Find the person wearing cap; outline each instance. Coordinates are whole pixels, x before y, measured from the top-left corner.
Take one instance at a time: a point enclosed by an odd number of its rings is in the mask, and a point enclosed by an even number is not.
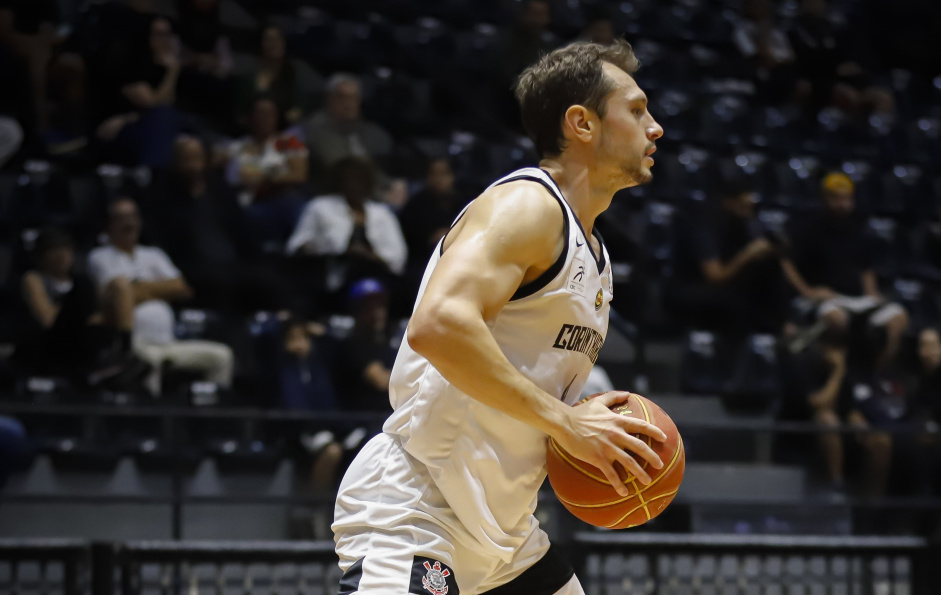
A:
[[[388,328],[388,296],[385,286],[374,278],[365,278],[353,284],[348,294],[349,302],[355,325],[349,335],[339,343],[339,366],[337,380],[343,396],[344,406],[352,410],[385,411],[392,409],[389,400],[389,382],[396,351],[392,344]]]
[[[794,234],[793,241],[792,259],[785,259],[783,265],[787,278],[800,295],[805,306],[815,312],[817,319],[834,332],[848,333],[855,319],[866,321],[870,329],[881,329],[884,333],[883,347],[875,358],[877,366],[884,367],[893,362],[910,319],[903,307],[884,298],[879,291],[874,265],[874,248],[866,232],[864,222],[855,209],[854,185],[851,179],[843,173],[835,172],[825,176],[822,182],[823,211]]]

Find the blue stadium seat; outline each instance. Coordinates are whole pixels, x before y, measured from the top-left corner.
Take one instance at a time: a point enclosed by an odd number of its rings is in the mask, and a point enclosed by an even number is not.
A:
[[[652,202],[647,205],[646,214],[646,224],[644,234],[644,242],[646,249],[655,261],[661,266],[668,264],[672,259],[674,243],[673,222],[675,207],[666,203]]]
[[[784,207],[815,208],[819,205],[818,177],[820,173],[820,159],[810,156],[795,156],[785,161],[775,162],[772,166],[774,192],[767,196],[767,201],[771,204]]]
[[[751,139],[751,125],[752,121],[747,98],[741,95],[724,94],[716,97],[705,107],[700,112],[701,123],[697,135],[698,141],[705,144],[718,144],[739,145]]]
[[[686,393],[702,395],[720,395],[725,393],[729,385],[729,376],[733,362],[733,356],[727,343],[722,337],[711,332],[694,330],[688,334],[681,365],[680,378],[681,390]]]
[[[899,278],[892,281],[892,285],[889,294],[902,305],[906,308],[911,320],[910,329],[918,329],[928,326],[935,326],[941,323],[941,305],[938,301],[937,292],[932,290],[921,281],[915,279]]]
[[[731,377],[723,401],[729,411],[765,412],[772,408],[780,399],[782,390],[777,353],[777,340],[775,336],[767,334],[757,334],[751,336],[740,345]]]

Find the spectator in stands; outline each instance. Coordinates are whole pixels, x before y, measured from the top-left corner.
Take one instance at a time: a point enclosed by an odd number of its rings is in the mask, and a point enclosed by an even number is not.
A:
[[[225,122],[230,110],[232,85],[229,76],[232,69],[232,54],[228,38],[224,34],[220,18],[219,0],[177,0],[179,37],[182,45],[180,83],[180,102],[182,109],[199,114],[219,125]]]
[[[169,166],[172,156],[172,145],[179,127],[179,117],[175,105],[180,65],[177,55],[177,46],[170,22],[164,17],[153,17],[150,23],[147,46],[126,59],[124,66],[115,75],[117,84],[106,107],[106,117],[97,127],[97,137],[104,145],[104,157],[114,163],[160,167]]]
[[[373,274],[386,275],[391,272],[396,275],[403,273],[407,258],[407,248],[398,220],[388,206],[374,200],[376,173],[372,163],[362,157],[346,157],[333,166],[331,178],[338,193],[314,198],[307,206],[287,245],[288,254],[328,255],[343,256],[347,267],[345,282]]]
[[[467,202],[466,198],[459,195],[455,189],[454,174],[447,158],[439,158],[431,161],[427,169],[424,186],[412,196],[400,214],[400,219],[410,258],[410,266],[417,265],[423,269],[431,251],[448,230],[461,210]]]
[[[302,124],[305,140],[311,151],[311,161],[315,171],[319,172],[330,168],[341,159],[352,156],[366,157],[378,162],[391,153],[392,147],[392,137],[378,125],[362,118],[361,111],[362,96],[360,81],[352,75],[344,73],[334,74],[327,82],[326,108],[319,112]]]
[[[258,96],[265,95],[273,99],[288,123],[293,124],[298,122],[311,107],[312,99],[304,90],[298,80],[298,74],[286,50],[286,42],[283,31],[278,26],[268,25],[262,31],[259,61],[257,68],[253,71],[240,76],[237,82],[237,99],[236,112],[239,118],[243,118],[250,112],[252,104]]]
[[[785,323],[787,294],[780,263],[784,248],[783,240],[764,230],[754,214],[755,195],[750,183],[743,181],[730,181],[720,192],[719,208],[705,217],[690,213],[679,219],[676,237],[676,263],[674,276],[667,287],[665,298],[667,308],[687,324],[737,336],[757,332],[777,334]]]
[[[925,328],[918,334],[918,373],[915,391],[918,414],[926,423],[933,424],[933,431],[937,431],[941,422],[941,336],[936,328]]]
[[[913,389],[913,417],[919,432],[916,439],[920,447],[918,454],[923,466],[919,471],[924,475],[928,490],[941,488],[941,452],[938,434],[941,429],[941,336],[936,328],[923,328],[918,337],[918,363],[917,374]]]
[[[768,0],[745,0],[742,5],[741,16],[733,21],[732,41],[742,56],[748,60],[754,70],[754,78],[761,98],[768,102],[779,102],[790,98],[796,86],[796,72],[794,66],[795,55],[787,36],[774,22],[772,6]]]
[[[190,299],[192,291],[178,270],[160,248],[139,246],[141,221],[136,204],[130,199],[123,198],[113,202],[108,208],[108,228],[109,244],[95,249],[89,254],[89,270],[92,278],[105,297],[110,293],[117,295],[124,307],[133,309],[133,341],[135,353],[155,368],[155,372],[148,381],[148,387],[155,396],[160,395],[160,372],[165,365],[204,373],[207,379],[226,389],[232,382],[233,354],[230,348],[220,343],[198,340],[176,340],[174,333],[174,313],[169,303]]]
[[[246,211],[259,241],[283,241],[295,226],[304,203],[299,195],[300,188],[308,179],[308,150],[295,134],[287,131],[282,132],[282,116],[275,101],[269,97],[261,96],[254,101],[249,125],[250,134],[233,145],[226,177],[231,185],[240,189],[239,202],[247,204]]]
[[[74,248],[71,238],[63,232],[51,228],[42,231],[36,241],[35,250],[36,268],[24,274],[21,284],[22,298],[29,314],[20,318],[21,328],[17,349],[17,358],[30,372],[60,374],[76,380],[93,371],[96,366],[130,365],[132,320],[128,312],[122,310],[116,295],[109,289],[99,311],[94,287],[87,277],[73,273]]]
[[[499,82],[512,81],[524,68],[533,63],[542,55],[552,50],[557,43],[555,36],[548,30],[551,20],[551,5],[545,0],[523,0],[517,23],[504,34],[497,47]]]
[[[13,418],[0,416],[0,490],[4,486],[10,474],[28,458],[29,447],[25,429],[19,421]]]
[[[47,112],[46,99],[46,78],[48,66],[56,47],[64,40],[57,31],[59,19],[59,5],[53,0],[4,0],[0,5],[0,44],[10,49],[17,57],[21,65],[25,65],[29,74],[29,88],[35,108],[31,111],[31,121],[20,123],[27,128],[37,127],[40,131],[45,128]],[[8,91],[15,88],[5,82],[4,86]],[[25,93],[26,89],[17,89],[16,93]]]
[[[245,214],[239,207],[233,192],[223,181],[208,173],[206,150],[198,138],[183,135],[176,140],[174,170],[156,186],[157,199],[151,217],[161,244],[194,288],[196,306],[214,307],[229,313],[242,315],[261,310],[287,310],[294,307],[290,291],[275,269],[258,262],[258,252],[252,240]]]
[[[356,411],[390,411],[389,390],[390,375],[396,352],[391,342],[388,325],[388,297],[385,288],[378,280],[366,278],[357,282],[350,288],[349,299],[353,314],[354,325],[350,335],[341,341],[339,350],[337,382],[344,396],[343,401],[345,408]]]
[[[810,84],[812,92],[811,107],[813,112],[830,103],[835,85],[841,81],[853,81],[858,79],[862,72],[861,67],[847,56],[847,41],[844,35],[828,17],[826,0],[803,0],[800,4],[801,12],[794,21],[788,36],[795,53],[799,76]]]
[[[44,147],[47,155],[58,163],[80,169],[91,164],[90,143],[92,136],[85,61],[80,54],[68,52],[57,55],[50,64],[48,92],[49,106],[49,125],[43,136]]]
[[[604,7],[598,7],[589,17],[586,24],[579,37],[580,40],[607,45],[613,44],[615,38],[614,29],[614,25],[608,12]]]
[[[909,324],[908,316],[902,306],[888,301],[880,294],[873,265],[873,249],[866,232],[864,223],[855,211],[853,182],[843,173],[832,173],[823,178],[822,189],[825,211],[811,221],[803,224],[793,235],[793,259],[784,260],[784,269],[788,279],[803,299],[802,309],[815,311],[817,317],[832,329],[841,332],[849,332],[853,321],[868,323],[869,329],[882,329],[885,336],[881,352],[875,360],[881,368],[894,362],[903,335]],[[853,343],[871,343],[867,337]]]
[[[290,319],[284,323],[278,374],[278,394],[280,399],[279,406],[283,409],[305,411],[336,411],[338,403],[328,364],[319,346],[311,335],[309,324],[298,319]]]

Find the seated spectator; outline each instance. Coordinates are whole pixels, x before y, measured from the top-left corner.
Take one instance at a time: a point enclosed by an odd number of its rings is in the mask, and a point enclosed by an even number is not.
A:
[[[342,274],[343,279],[336,283],[333,290],[355,279],[371,275],[402,274],[407,258],[407,248],[398,221],[389,207],[374,200],[375,188],[375,170],[367,159],[356,157],[347,157],[334,164],[332,178],[338,193],[314,198],[310,201],[287,244],[287,253],[294,255],[322,255],[343,256],[346,269]]]
[[[584,27],[579,37],[579,40],[606,45],[612,44],[615,40],[614,25],[608,12],[604,7],[598,7],[590,14]]]
[[[790,99],[796,87],[796,70],[794,66],[795,55],[787,36],[774,22],[773,5],[767,0],[746,0],[742,5],[741,16],[733,21],[732,41],[743,57],[749,61],[754,73],[754,78],[760,98],[767,102],[779,102]]]
[[[429,164],[423,188],[411,197],[399,215],[410,258],[410,267],[416,265],[423,269],[431,252],[451,226],[462,209],[468,202],[466,198],[459,195],[455,189],[454,176],[449,162],[445,157],[434,160]]]
[[[99,312],[94,287],[86,277],[73,273],[74,247],[69,235],[55,229],[47,229],[40,233],[35,246],[36,268],[24,274],[21,285],[22,295],[28,314],[20,318],[21,329],[17,349],[17,360],[33,373],[50,373],[84,381],[86,375],[114,365],[130,366],[132,320],[129,312],[121,308],[120,299],[109,290]]]
[[[392,345],[388,327],[387,293],[382,284],[374,279],[362,279],[352,286],[349,293],[349,300],[354,320],[352,331],[340,344],[336,379],[343,396],[343,407],[353,411],[390,411],[389,388],[391,370],[397,350]]]
[[[792,360],[788,359],[784,373],[787,398],[782,411],[782,418],[797,420],[811,419],[821,428],[838,430],[845,422],[858,429],[885,428],[902,417],[897,409],[898,399],[892,390],[893,384],[872,378],[868,380],[853,379],[848,375],[845,337],[829,331],[817,342]],[[867,495],[876,496],[884,494],[891,469],[893,444],[892,435],[887,432],[867,432],[856,435],[864,456],[864,488]],[[845,498],[845,448],[854,444],[846,444],[840,432],[818,434],[818,439],[828,480],[828,496],[839,501]]]
[[[237,82],[236,105],[236,112],[240,118],[247,118],[255,99],[262,95],[270,97],[276,104],[288,123],[296,124],[311,107],[312,99],[303,89],[298,80],[295,67],[286,51],[286,42],[283,31],[275,25],[263,27],[261,40],[260,59],[256,69],[239,77]]]
[[[28,129],[45,129],[47,115],[46,94],[47,85],[46,80],[48,67],[56,47],[64,40],[57,31],[60,16],[58,4],[52,0],[4,0],[0,5],[0,45],[5,46],[18,58],[16,67],[25,66],[29,75],[29,93],[35,105],[30,114],[30,121],[21,121],[21,125]],[[14,88],[5,80],[3,85],[7,89]],[[19,89],[17,94],[24,93],[25,89]]]
[[[11,473],[19,466],[25,462],[29,454],[29,445],[25,429],[19,421],[13,418],[0,416],[0,489],[2,489]]]
[[[550,3],[546,0],[524,0],[516,23],[503,32],[496,44],[492,58],[495,70],[494,84],[497,95],[499,114],[502,120],[516,128],[520,128],[519,109],[511,90],[517,77],[525,68],[556,47],[558,41],[549,29],[552,17]]]
[[[934,431],[938,431],[941,420],[941,336],[936,328],[925,328],[918,335],[918,367],[917,380],[915,385],[916,407],[919,417]]]
[[[114,201],[108,208],[108,228],[109,244],[95,249],[89,255],[89,273],[104,297],[114,294],[133,310],[133,346],[137,355],[154,367],[155,372],[148,381],[148,388],[154,396],[160,396],[160,373],[165,366],[204,373],[206,379],[226,388],[231,384],[233,368],[233,352],[224,344],[200,340],[177,340],[174,335],[175,318],[170,303],[190,299],[192,291],[178,270],[163,251],[155,247],[145,247],[138,244],[141,228],[141,222],[136,203],[126,198]]]
[[[361,87],[358,79],[352,75],[340,73],[331,77],[327,84],[326,107],[301,124],[307,145],[311,151],[311,163],[316,173],[327,170],[340,160],[349,156],[367,157],[378,162],[392,151],[392,140],[389,134],[379,126],[362,118],[361,113]]]
[[[297,319],[292,319],[284,323],[279,362],[277,389],[280,407],[288,410],[311,411],[332,411],[337,409],[337,399],[329,369],[320,348],[311,336],[309,324]]]
[[[249,125],[250,135],[235,143],[231,149],[231,157],[226,174],[227,180],[232,186],[240,189],[239,202],[247,206],[247,213],[260,241],[283,241],[294,227],[304,205],[298,195],[299,189],[308,179],[307,149],[297,137],[288,132],[282,132],[281,115],[274,100],[267,97],[259,97],[254,101]]]
[[[103,144],[104,157],[111,162],[128,165],[145,165],[153,167],[166,167],[171,161],[173,141],[179,127],[179,118],[175,108],[176,90],[180,69],[174,35],[169,21],[162,17],[154,17],[150,24],[147,45],[125,59],[123,67],[115,75],[117,88],[112,90],[104,108],[106,116],[97,128],[97,137]]]
[[[674,275],[667,286],[664,296],[667,308],[688,325],[718,331],[737,336],[755,332],[778,334],[785,323],[787,296],[780,262],[783,252],[783,241],[763,229],[754,212],[755,195],[753,189],[745,182],[731,182],[722,189],[718,209],[703,218],[687,213],[678,222],[676,237],[676,263]]]
[[[231,103],[231,86],[229,78],[233,63],[229,40],[225,37],[220,19],[219,0],[177,0],[179,37],[182,45],[179,90],[181,108],[200,115],[221,124],[226,121]]]
[[[89,98],[85,62],[78,53],[62,53],[54,58],[50,66],[48,90],[49,108],[48,126],[43,136],[46,155],[58,162],[81,170],[91,165],[90,141],[92,137]]]
[[[196,305],[216,308],[229,313],[244,315],[260,310],[280,311],[294,308],[290,290],[274,268],[259,263],[256,247],[252,241],[245,215],[239,207],[231,189],[220,180],[208,174],[206,150],[196,137],[181,136],[176,140],[174,170],[155,186],[156,203],[153,209],[153,228],[167,252],[194,288]]]
[[[908,326],[908,316],[902,306],[888,301],[880,294],[873,265],[874,253],[862,220],[855,211],[853,182],[842,173],[830,173],[823,181],[822,188],[825,211],[811,221],[802,225],[793,235],[793,259],[784,260],[784,269],[788,279],[803,299],[800,303],[803,309],[814,312],[830,328],[841,333],[850,331],[852,322],[861,323],[865,334],[865,327],[885,330],[884,346],[876,359],[877,366],[884,367],[894,362],[902,337]],[[856,336],[852,343],[870,343],[873,341],[858,341]]]
[[[925,328],[918,335],[918,365],[917,374],[913,389],[913,418],[919,431],[915,438],[920,448],[917,452],[926,486],[919,486],[937,492],[941,487],[941,452],[938,434],[941,429],[941,336],[936,328]]]

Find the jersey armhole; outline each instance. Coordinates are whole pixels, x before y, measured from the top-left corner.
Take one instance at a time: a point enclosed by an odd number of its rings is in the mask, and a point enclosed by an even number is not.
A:
[[[556,261],[538,277],[532,281],[519,287],[509,300],[513,301],[527,297],[529,297],[547,286],[552,280],[556,278],[562,269],[566,261],[569,248],[569,243],[570,223],[566,206],[560,198],[553,192],[552,194],[558,203],[562,211],[563,217],[563,232],[564,244],[563,249]]]

